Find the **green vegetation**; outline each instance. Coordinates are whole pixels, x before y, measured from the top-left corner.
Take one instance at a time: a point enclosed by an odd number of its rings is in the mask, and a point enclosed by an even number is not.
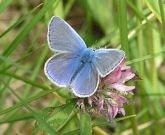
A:
[[[54,135],[89,135],[93,133],[97,135],[107,135],[111,134],[118,135],[126,135],[130,134],[139,135],[161,135],[165,134],[164,126],[165,124],[165,45],[165,0],[72,0],[0,0],[0,134],[7,135],[12,135],[16,134],[27,135],[47,134]],[[62,89],[55,86],[45,77],[43,69],[45,61],[53,54],[48,48],[46,36],[48,23],[50,19],[54,15],[59,16],[67,21],[82,37],[85,41],[88,47],[101,48],[121,48],[126,52],[127,58],[127,64],[132,66],[141,79],[135,82],[136,88],[135,93],[130,102],[126,107],[126,117],[118,116],[112,123],[102,118],[96,118],[88,113],[82,112],[76,107],[74,98],[66,89]]]

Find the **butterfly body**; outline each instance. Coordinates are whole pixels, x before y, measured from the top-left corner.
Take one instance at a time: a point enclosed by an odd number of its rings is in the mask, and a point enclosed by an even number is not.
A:
[[[120,50],[116,49],[100,49],[96,50],[89,48],[86,47],[86,45],[79,35],[63,20],[58,17],[52,17],[52,18],[49,24],[48,31],[48,43],[49,47],[53,52],[57,52],[57,54],[53,56],[46,62],[45,67],[45,73],[48,78],[56,85],[62,87],[70,87],[75,95],[79,97],[88,97],[94,94],[98,88],[99,80],[100,77],[104,77],[113,71],[121,62],[124,58],[124,52]]]
[[[91,63],[92,61],[93,56],[94,58],[94,54],[95,54],[93,49],[87,48],[88,49],[84,49],[86,50],[82,52],[81,60],[79,60],[83,63]]]
[[[82,55],[78,56],[80,57],[80,64],[76,71],[74,73],[71,79],[70,84],[72,83],[72,82],[80,71],[83,69],[86,64],[93,64],[92,61],[92,60],[94,56],[94,50],[89,48],[87,48],[80,53]]]

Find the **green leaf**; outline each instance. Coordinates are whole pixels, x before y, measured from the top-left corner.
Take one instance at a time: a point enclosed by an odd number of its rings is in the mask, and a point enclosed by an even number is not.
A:
[[[80,114],[80,135],[92,135],[92,127],[91,118],[89,114],[87,113],[82,113],[84,114]]]

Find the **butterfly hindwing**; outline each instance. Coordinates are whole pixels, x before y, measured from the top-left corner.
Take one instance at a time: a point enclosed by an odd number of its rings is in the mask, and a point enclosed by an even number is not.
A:
[[[96,69],[93,65],[92,63],[86,63],[84,66],[79,72],[71,83],[71,87],[72,89],[74,94],[79,97],[88,97],[94,94],[97,89],[99,81],[99,77],[98,73]]]
[[[48,35],[47,33],[48,40],[48,44],[50,49],[57,52],[73,52],[75,53],[84,49],[86,46],[83,40],[82,39],[75,31],[70,25],[63,20],[58,17],[52,17],[52,18],[49,24],[48,29]]]
[[[93,62],[98,71],[100,76],[103,77],[104,77],[114,70],[122,61],[123,60],[125,55],[124,51],[116,49],[99,49],[95,51],[95,56],[93,60]]]

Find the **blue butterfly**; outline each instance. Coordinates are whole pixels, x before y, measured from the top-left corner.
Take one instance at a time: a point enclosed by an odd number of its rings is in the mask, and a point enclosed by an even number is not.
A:
[[[79,97],[88,97],[94,94],[96,91],[98,87],[99,82],[99,78],[104,77],[110,73],[121,63],[124,58],[125,54],[124,51],[116,49],[100,49],[94,50],[96,49],[87,48],[86,44],[85,43],[82,39],[73,29],[70,25],[63,20],[58,17],[53,16],[51,20],[48,27],[48,33],[47,35],[49,48],[54,52],[58,52],[57,53],[49,59],[47,61],[45,65],[44,70],[46,75],[51,82],[60,87],[70,87],[75,95]]]

